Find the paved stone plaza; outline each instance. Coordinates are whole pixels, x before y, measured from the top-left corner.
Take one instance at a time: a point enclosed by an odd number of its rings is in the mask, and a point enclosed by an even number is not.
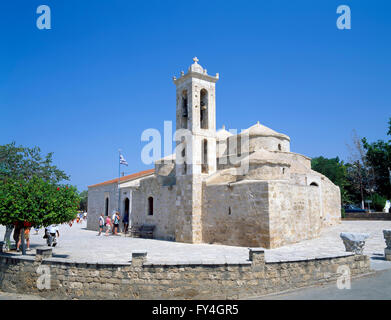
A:
[[[129,263],[132,250],[144,250],[148,252],[147,262],[153,263],[176,262],[184,263],[205,262],[227,263],[243,262],[248,259],[248,249],[244,247],[202,244],[189,244],[159,240],[141,239],[119,236],[97,236],[97,232],[86,230],[86,221],[80,224],[66,225],[59,226],[60,236],[57,247],[53,248],[54,258],[83,262],[118,263]],[[289,245],[275,249],[265,249],[266,262],[301,260],[322,257],[341,256],[346,254],[343,243],[339,236],[340,232],[364,232],[370,235],[366,243],[364,253],[370,256],[372,267],[376,269],[384,269],[391,268],[391,262],[384,261],[384,254],[385,242],[383,238],[382,229],[391,229],[391,221],[343,221],[340,225],[326,229],[318,239],[307,240],[296,244]],[[37,236],[32,229],[30,237],[32,250],[27,254],[34,255],[36,247],[47,245],[43,236],[43,228]],[[0,239],[3,240],[5,227],[0,225]],[[20,254],[12,250],[12,254]]]

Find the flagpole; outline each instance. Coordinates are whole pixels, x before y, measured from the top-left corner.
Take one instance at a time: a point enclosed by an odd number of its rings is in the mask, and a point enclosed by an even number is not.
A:
[[[120,163],[121,165],[120,157],[121,151],[119,148],[118,153],[119,151],[118,160],[118,174],[119,172],[118,179],[118,213],[120,210]]]

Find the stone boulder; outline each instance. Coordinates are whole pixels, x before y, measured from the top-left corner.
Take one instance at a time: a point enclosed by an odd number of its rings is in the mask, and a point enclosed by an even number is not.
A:
[[[365,246],[365,241],[369,236],[368,234],[360,233],[350,233],[344,232],[340,234],[341,239],[342,239],[345,246],[347,252],[353,252],[356,254],[363,254],[364,244]]]

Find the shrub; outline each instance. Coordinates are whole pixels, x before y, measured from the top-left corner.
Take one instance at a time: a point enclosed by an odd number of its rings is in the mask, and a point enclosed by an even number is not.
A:
[[[378,194],[373,194],[371,198],[372,202],[371,206],[378,212],[382,212],[385,206],[385,204],[387,199]]]

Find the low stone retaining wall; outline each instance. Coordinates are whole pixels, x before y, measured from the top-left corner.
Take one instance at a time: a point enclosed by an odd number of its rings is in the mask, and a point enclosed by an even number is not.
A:
[[[391,220],[391,213],[378,212],[368,213],[359,213],[355,212],[353,213],[345,213],[345,217],[341,220]]]
[[[0,253],[0,289],[4,291],[29,294],[37,294],[46,298],[65,299],[188,299],[232,299],[247,298],[285,290],[330,282],[335,282],[349,268],[351,276],[362,274],[370,272],[369,256],[348,254],[338,257],[298,261],[265,263],[263,250],[251,249],[248,262],[233,264],[196,263],[192,264],[152,264],[146,262],[146,252],[135,252],[132,256],[132,263],[126,264],[97,264],[59,261],[55,258],[44,258],[40,254],[35,257],[12,256]],[[50,283],[50,289],[38,289],[37,284],[44,285]],[[50,281],[46,278],[50,274]]]

